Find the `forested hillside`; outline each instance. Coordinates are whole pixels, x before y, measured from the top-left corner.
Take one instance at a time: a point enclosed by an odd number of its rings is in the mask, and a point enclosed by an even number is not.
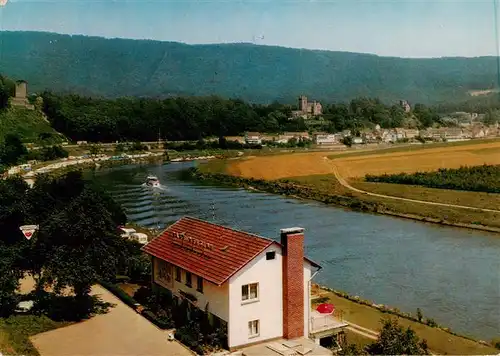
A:
[[[312,98],[328,102],[346,101],[360,96],[377,97],[387,103],[402,99],[429,104],[466,100],[468,90],[493,88],[496,82],[496,62],[495,57],[468,58],[416,59],[393,58],[354,53],[304,50],[246,44],[204,45],[189,45],[178,43],[140,40],[111,39],[32,32],[1,32],[3,54],[0,58],[0,69],[11,78],[28,80],[31,90],[39,92],[48,89],[58,92],[69,92],[113,97],[124,96],[145,96],[162,97],[184,95],[216,95],[264,103],[275,101],[294,103],[298,94],[305,94]]]
[[[202,138],[239,135],[247,131],[255,131],[273,133],[288,131],[304,131],[312,128],[308,127],[310,120],[301,119],[289,120],[291,109],[289,105],[274,103],[269,105],[253,104],[240,100],[228,99],[214,96],[206,97],[189,97],[169,98],[161,100],[149,98],[96,99],[74,95],[59,95],[45,91],[41,96],[43,100],[43,110],[48,117],[52,127],[74,141],[81,140],[107,142],[130,140],[153,141],[158,138],[158,130],[167,140],[197,140]],[[416,104],[412,113],[405,113],[399,105],[386,105],[377,99],[358,98],[346,103],[324,105],[324,117],[314,129],[335,132],[350,129],[356,134],[365,127],[373,127],[377,124],[384,128],[399,127],[409,121],[421,128],[442,123],[436,112],[422,104]]]

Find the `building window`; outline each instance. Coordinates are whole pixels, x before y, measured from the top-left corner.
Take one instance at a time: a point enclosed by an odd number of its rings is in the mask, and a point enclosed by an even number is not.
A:
[[[197,278],[197,291],[203,293],[203,278],[199,276]]]
[[[249,337],[255,337],[259,336],[259,320],[248,321]]]
[[[275,253],[276,255],[275,251],[269,251],[271,252],[267,252],[266,255],[266,260],[274,260],[275,258]]]
[[[252,283],[254,284],[243,285],[242,288],[242,301],[246,301],[257,300],[258,298],[258,283]]]
[[[181,268],[177,267],[176,268],[176,275],[175,280],[179,282],[181,282]]]
[[[192,274],[190,272],[186,272],[186,286],[191,287],[192,285]]]

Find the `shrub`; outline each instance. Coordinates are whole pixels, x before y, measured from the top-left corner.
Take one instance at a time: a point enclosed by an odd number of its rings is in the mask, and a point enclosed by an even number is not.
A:
[[[115,278],[115,283],[129,283],[131,279],[130,277],[122,275],[117,275]]]
[[[150,286],[144,287],[146,286],[142,286],[136,291],[134,295],[134,299],[140,303],[148,306],[154,304],[155,300],[155,298],[153,294],[152,289]]]
[[[159,317],[149,310],[144,310],[141,314],[147,319],[162,329],[170,329],[174,327],[174,324],[172,319],[167,317]]]
[[[329,299],[328,297],[318,297],[320,298],[316,298],[314,301],[315,303],[320,304],[324,303],[330,300]]]
[[[116,296],[125,303],[135,309],[135,305],[139,303],[120,288],[117,286],[113,284],[106,282],[102,281],[100,284]]]
[[[436,327],[439,325],[433,320],[435,319],[429,318],[426,319],[426,324],[431,327]]]
[[[492,343],[492,344],[495,348],[500,349],[500,338],[497,338],[493,339],[491,343]]]

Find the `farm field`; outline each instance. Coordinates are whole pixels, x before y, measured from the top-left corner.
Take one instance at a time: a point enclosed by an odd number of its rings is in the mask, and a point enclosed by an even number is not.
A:
[[[358,155],[351,157],[347,155],[344,157],[335,155],[329,156],[333,163],[338,169],[340,174],[345,178],[359,177],[363,177],[367,174],[376,175],[389,174],[433,171],[443,168],[459,168],[462,166],[476,166],[485,164],[492,165],[500,164],[500,140],[483,143],[478,143],[474,141],[467,145],[431,148],[402,152],[392,152],[377,153],[366,155]]]
[[[227,173],[240,177],[272,180],[293,177],[332,173],[332,165],[336,166],[339,172],[344,178],[363,177],[367,174],[377,175],[407,172],[426,171],[432,171],[441,168],[458,168],[464,165],[500,164],[500,140],[490,140],[488,141],[474,141],[427,146],[406,146],[380,150],[369,149],[334,153],[327,151],[287,154],[272,156],[257,156],[231,162],[227,167]]]
[[[359,150],[348,152],[312,152],[273,156],[246,157],[240,160],[226,161],[224,165],[217,167],[217,173],[224,173],[244,178],[271,180],[287,179],[328,194],[356,197],[364,201],[380,204],[379,212],[400,214],[410,217],[430,218],[434,222],[446,221],[453,224],[482,225],[500,228],[500,213],[468,210],[462,208],[403,201],[388,197],[377,197],[353,191],[339,184],[334,174],[335,169],[352,187],[365,191],[390,196],[444,204],[450,204],[496,210],[500,205],[500,196],[493,194],[441,189],[395,184],[363,182],[366,173],[374,175],[433,171],[443,168],[458,168],[465,165],[474,166],[486,164],[500,164],[500,140],[483,140],[427,146],[402,146],[381,150]]]

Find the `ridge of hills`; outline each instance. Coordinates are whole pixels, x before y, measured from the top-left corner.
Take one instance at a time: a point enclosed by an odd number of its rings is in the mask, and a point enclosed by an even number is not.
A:
[[[295,104],[297,96],[304,94],[313,99],[329,102],[347,101],[357,97],[377,97],[386,102],[404,99],[414,103],[435,104],[464,101],[471,98],[470,92],[495,89],[497,77],[497,62],[496,57],[415,59],[379,56],[370,54],[298,49],[242,43],[228,44],[190,45],[174,42],[164,42],[148,40],[110,39],[77,35],[65,35],[43,32],[1,31],[3,53],[0,59],[0,70],[11,78],[28,80],[30,93],[48,89],[56,92],[108,97],[132,96],[147,97],[164,97],[184,95],[205,96],[212,95],[239,98],[253,102],[268,103],[275,101]]]

